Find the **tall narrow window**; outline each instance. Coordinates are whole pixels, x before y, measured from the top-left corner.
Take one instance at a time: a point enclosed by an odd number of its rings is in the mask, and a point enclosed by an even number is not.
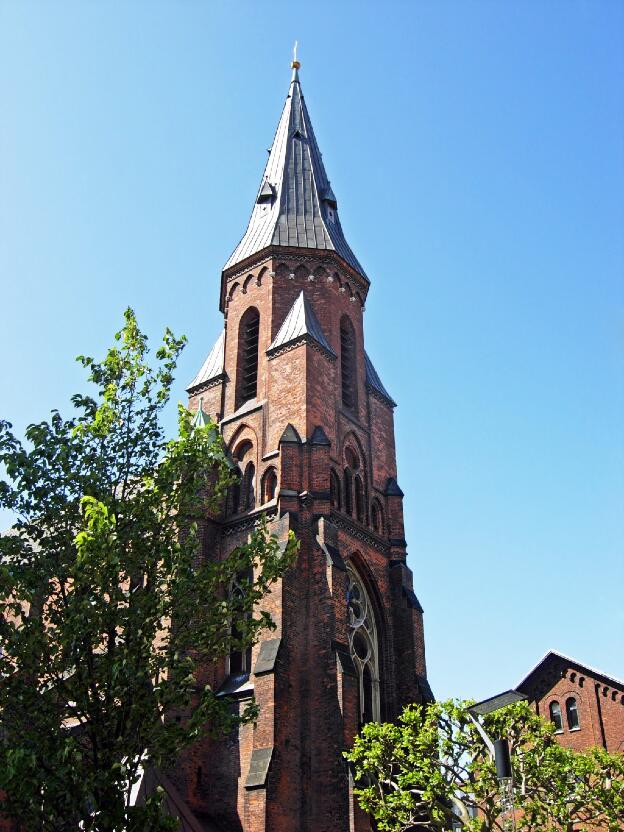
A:
[[[253,462],[249,462],[246,467],[243,479],[243,500],[242,511],[248,511],[255,509],[255,467]]]
[[[556,701],[552,701],[549,706],[550,718],[551,722],[554,724],[556,732],[563,732],[563,727],[561,709],[559,703]]]
[[[340,510],[341,508],[340,482],[338,476],[333,469],[330,472],[330,497],[331,507]]]
[[[370,600],[362,582],[351,566],[347,566],[349,582],[348,597],[348,615],[350,651],[358,677],[358,715],[360,727],[368,722],[380,720],[379,667],[379,647],[374,614]]]
[[[345,315],[341,318],[340,331],[341,355],[341,370],[342,402],[345,407],[351,410],[357,410],[357,369],[355,335],[354,329],[349,317]]]
[[[353,513],[353,498],[352,475],[351,470],[346,467],[344,474],[344,496],[345,512],[350,515]]]
[[[233,618],[231,623],[230,632],[232,642],[228,660],[227,672],[231,675],[247,674],[251,671],[252,650],[251,646],[244,646],[240,641],[246,637],[246,622],[249,617],[248,613]],[[253,572],[249,571],[236,577],[233,581],[230,591],[230,597],[233,604],[241,603],[249,587],[253,582]]]
[[[371,523],[374,531],[379,534],[384,535],[384,527],[383,510],[378,500],[374,499],[371,506]]]
[[[359,522],[364,522],[364,491],[361,477],[358,474],[355,478],[355,503],[356,517]]]
[[[252,307],[245,312],[239,324],[239,336],[237,370],[237,407],[256,397],[257,393],[258,362],[259,324],[260,319],[258,310]]]
[[[277,482],[277,476],[275,468],[271,467],[264,473],[262,481],[262,502],[265,503],[272,501],[276,496]]]
[[[574,697],[569,697],[566,701],[566,712],[568,727],[571,730],[577,730],[580,726],[578,713],[577,702]]]

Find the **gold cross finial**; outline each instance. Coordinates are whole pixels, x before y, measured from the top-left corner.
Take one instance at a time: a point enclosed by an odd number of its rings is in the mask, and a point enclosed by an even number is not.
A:
[[[291,64],[291,67],[298,70],[300,67],[300,63],[297,59],[297,51],[298,43],[299,42],[295,41],[293,51],[293,60]]]

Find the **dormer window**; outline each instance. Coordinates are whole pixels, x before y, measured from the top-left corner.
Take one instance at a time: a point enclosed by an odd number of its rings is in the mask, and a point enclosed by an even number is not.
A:
[[[257,199],[257,203],[260,204],[272,203],[275,196],[275,191],[272,185],[265,179]]]

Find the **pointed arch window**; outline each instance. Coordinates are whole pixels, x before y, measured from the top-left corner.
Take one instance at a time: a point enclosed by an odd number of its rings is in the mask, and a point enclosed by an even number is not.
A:
[[[354,482],[355,500],[355,507],[356,519],[363,524],[365,522],[364,513],[364,488],[361,476],[356,474]]]
[[[252,652],[251,646],[243,646],[240,642],[246,635],[246,623],[249,618],[249,613],[241,617],[232,619],[230,627],[231,647],[228,657],[226,670],[229,675],[249,674],[251,670]],[[230,590],[230,599],[233,604],[242,604],[245,595],[253,581],[253,573],[251,569],[233,578]]]
[[[231,485],[229,490],[227,510],[231,515],[255,508],[255,465],[249,460],[245,465],[245,459],[251,455],[253,446],[250,440],[243,440],[233,453],[233,458],[237,462],[236,481]]]
[[[559,733],[563,731],[563,727],[561,709],[559,702],[555,700],[550,703],[549,708],[550,717],[550,721],[554,724],[556,733]]]
[[[349,564],[347,570],[349,582],[348,601],[349,646],[358,679],[358,716],[359,728],[369,721],[380,721],[379,649],[377,631],[372,604],[361,579]]]
[[[262,479],[262,500],[263,504],[271,501],[275,498],[277,489],[277,473],[275,467],[270,467],[265,472]]]
[[[339,477],[333,469],[330,472],[330,499],[331,507],[338,510],[341,510],[341,490]]]
[[[350,469],[346,467],[344,474],[344,500],[345,512],[350,515],[353,513],[353,477]]]
[[[243,492],[242,496],[243,502],[241,508],[242,511],[252,511],[255,507],[255,466],[252,462],[248,462],[246,466],[242,484]]]
[[[236,406],[238,407],[257,396],[258,362],[259,329],[260,317],[257,308],[251,307],[245,312],[240,321],[239,328],[237,365],[237,387]]]
[[[566,716],[569,730],[576,730],[580,728],[580,724],[578,712],[577,701],[575,697],[569,697],[566,701]]]
[[[357,410],[357,366],[355,333],[352,322],[348,316],[344,315],[341,320],[340,327],[341,361],[341,379],[342,401],[343,405],[350,410]]]
[[[384,533],[384,525],[383,508],[377,499],[374,499],[371,506],[371,523],[374,531],[378,534],[383,535]]]

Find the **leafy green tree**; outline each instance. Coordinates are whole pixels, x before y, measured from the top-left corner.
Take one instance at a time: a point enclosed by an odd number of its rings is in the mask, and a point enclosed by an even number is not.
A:
[[[76,414],[67,420],[55,411],[49,421],[27,427],[27,448],[13,434],[9,423],[0,421],[0,458],[7,475],[0,483],[0,507],[12,510],[18,519],[10,533],[0,537],[0,788],[5,793],[0,807],[29,830],[166,830],[176,826],[163,816],[157,794],[143,807],[129,807],[129,788],[145,764],[165,765],[205,730],[228,730],[255,717],[253,704],[237,717],[209,686],[198,690],[196,668],[212,664],[232,649],[244,649],[272,624],[269,614],[259,611],[260,602],[295,557],[295,539],[280,547],[261,521],[248,542],[222,561],[201,553],[197,522],[217,510],[231,478],[223,443],[215,426],[193,427],[190,413],[180,407],[179,437],[168,442],[160,420],[168,400],[176,362],[185,341],[166,331],[153,368],[148,362],[147,341],[130,309],[115,344],[101,363],[81,356],[96,394],[74,396]],[[245,592],[227,593],[234,577],[251,574],[254,578],[243,581]]]
[[[506,829],[510,817],[505,817],[494,763],[480,734],[469,716],[467,702],[448,701],[425,706],[412,705],[405,708],[396,723],[368,723],[356,739],[352,750],[344,755],[353,764],[356,787],[355,793],[361,807],[373,817],[380,832],[406,832],[410,830],[449,831],[454,823],[471,832]],[[490,737],[507,737],[510,745],[516,790],[516,828],[525,832],[569,832],[589,829],[624,830],[624,755],[593,749],[581,754],[561,747],[553,735],[553,727],[534,714],[527,703],[520,702],[484,717],[483,726]]]

